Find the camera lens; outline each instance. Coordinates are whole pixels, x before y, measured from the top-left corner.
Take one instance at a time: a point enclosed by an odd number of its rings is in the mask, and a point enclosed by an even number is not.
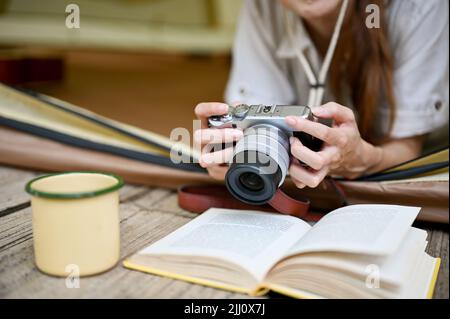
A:
[[[233,160],[227,173],[225,179],[226,185],[230,193],[236,198],[249,204],[260,205],[264,204],[270,201],[283,181],[287,173],[289,162],[289,143],[288,138],[284,132],[276,127],[264,124],[258,124],[245,130],[244,134],[244,138],[238,141],[234,149]]]
[[[264,166],[242,163],[234,163],[230,166],[225,179],[227,188],[234,197],[248,204],[261,205],[267,203],[274,195],[278,188],[280,182],[282,178],[282,174],[279,168],[273,173]]]
[[[264,183],[262,178],[258,175],[254,173],[250,172],[242,173],[239,177],[239,181],[243,187],[247,188],[251,191],[261,191],[264,187]]]

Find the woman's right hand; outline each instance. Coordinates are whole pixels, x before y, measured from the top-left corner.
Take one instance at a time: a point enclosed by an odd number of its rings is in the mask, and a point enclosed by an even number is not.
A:
[[[196,146],[201,145],[201,156],[198,163],[203,167],[207,169],[209,175],[215,179],[223,180],[228,169],[228,164],[232,157],[233,153],[233,147],[228,147],[222,150],[210,152],[211,144],[231,143],[238,140],[243,137],[243,132],[238,129],[228,128],[220,129],[208,127],[208,117],[215,115],[222,115],[228,113],[228,105],[223,103],[201,103],[196,106],[195,111],[196,116],[201,122],[201,129],[194,131],[194,143]]]

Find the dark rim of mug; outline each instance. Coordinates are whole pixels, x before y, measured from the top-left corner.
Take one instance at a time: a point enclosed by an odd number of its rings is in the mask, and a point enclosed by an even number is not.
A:
[[[31,180],[26,184],[25,189],[27,193],[34,196],[46,198],[59,199],[77,199],[93,197],[106,194],[117,190],[121,188],[124,184],[123,179],[119,176],[114,174],[95,171],[70,171],[72,172],[67,172],[50,174],[44,175]],[[93,191],[85,192],[63,193],[45,192],[37,190],[32,187],[32,184],[37,181],[42,179],[65,175],[69,174],[90,174],[108,176],[115,178],[117,182],[114,185],[104,188]]]

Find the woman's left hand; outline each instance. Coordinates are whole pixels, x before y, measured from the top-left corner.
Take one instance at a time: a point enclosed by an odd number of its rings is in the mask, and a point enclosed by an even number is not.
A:
[[[350,108],[332,102],[318,107],[312,108],[313,114],[317,117],[322,118],[333,119],[333,126],[329,127],[323,124],[292,116],[286,117],[286,122],[296,131],[301,131],[311,135],[324,141],[324,146],[319,152],[315,152],[302,145],[299,139],[291,137],[291,155],[309,166],[309,168],[300,165],[300,163],[294,162],[291,164],[289,172],[292,179],[298,188],[302,188],[306,186],[313,187],[317,187],[324,178],[329,174],[339,175],[351,179],[356,178],[369,170],[381,162],[383,154],[381,148],[373,146],[364,140],[360,135],[354,114]]]

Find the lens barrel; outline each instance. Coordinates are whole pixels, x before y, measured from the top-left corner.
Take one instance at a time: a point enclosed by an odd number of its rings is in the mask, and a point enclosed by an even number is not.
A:
[[[261,205],[270,201],[285,178],[289,165],[289,144],[288,137],[284,132],[277,128],[269,125],[258,125],[248,129],[244,133],[244,138],[239,141],[236,145],[232,162],[225,178],[226,185],[230,193],[236,198],[248,204]]]

